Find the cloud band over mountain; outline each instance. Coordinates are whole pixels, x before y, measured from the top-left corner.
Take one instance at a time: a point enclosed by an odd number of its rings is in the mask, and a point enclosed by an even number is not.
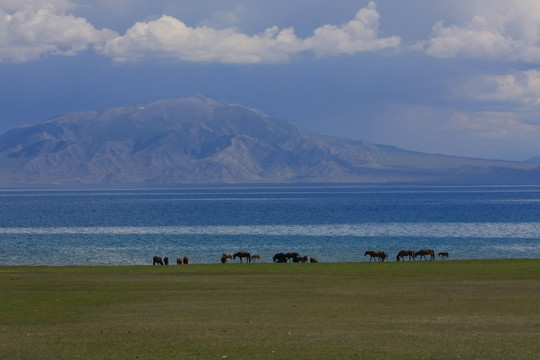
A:
[[[25,1],[1,0],[0,5],[0,60],[4,62],[25,62],[49,55],[72,55],[90,48],[117,61],[133,61],[149,58],[167,58],[184,61],[235,63],[277,63],[289,60],[293,55],[307,51],[318,57],[336,56],[368,51],[415,49],[437,58],[459,57],[473,57],[502,58],[532,62],[540,60],[540,32],[538,28],[540,21],[540,4],[525,0],[509,1],[491,1],[475,0],[477,13],[473,15],[468,23],[446,25],[442,20],[434,24],[431,38],[408,45],[403,44],[399,34],[382,38],[379,32],[380,15],[373,0],[361,8],[351,20],[341,25],[327,24],[314,29],[312,36],[302,38],[296,35],[293,26],[281,29],[274,25],[261,33],[250,35],[234,27],[216,28],[206,25],[195,27],[189,26],[179,19],[166,14],[154,20],[136,22],[123,35],[107,28],[97,29],[87,19],[73,15],[76,5],[67,0]]]

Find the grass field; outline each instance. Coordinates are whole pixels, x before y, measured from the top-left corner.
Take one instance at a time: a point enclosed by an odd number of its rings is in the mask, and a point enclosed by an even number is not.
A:
[[[537,359],[540,355],[540,259],[511,260],[437,261],[394,263],[246,264],[221,264],[166,266],[90,267],[0,267],[0,359],[342,359]]]

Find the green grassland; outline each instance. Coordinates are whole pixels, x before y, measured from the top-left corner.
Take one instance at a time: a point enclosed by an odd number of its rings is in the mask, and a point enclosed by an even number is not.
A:
[[[169,266],[81,267],[0,267],[0,359],[339,359],[537,359],[540,355],[540,259],[512,260],[428,261],[418,262],[286,264],[212,264]]]

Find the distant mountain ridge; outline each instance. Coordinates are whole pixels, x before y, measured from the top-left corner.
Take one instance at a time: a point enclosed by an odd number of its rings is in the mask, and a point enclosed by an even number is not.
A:
[[[97,111],[71,113],[12,130],[0,136],[0,184],[178,184],[203,183],[303,182],[434,182],[457,183],[540,183],[540,165],[531,163],[485,160],[410,152],[393,147],[316,134],[299,128],[287,121],[273,118],[255,109],[214,100],[201,96],[196,96],[155,102],[142,106],[129,106]]]

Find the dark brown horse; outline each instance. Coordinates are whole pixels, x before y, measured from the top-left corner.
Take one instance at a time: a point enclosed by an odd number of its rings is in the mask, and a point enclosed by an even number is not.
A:
[[[444,259],[448,259],[449,255],[449,253],[447,252],[440,252],[439,251],[438,256]]]
[[[188,264],[189,262],[189,258],[186,256],[184,256],[183,259],[183,264]]]
[[[169,258],[168,257],[164,257],[163,261],[164,263],[164,265],[169,265]]]
[[[156,264],[163,265],[164,265],[162,258],[158,256],[154,256],[153,259],[153,265],[158,265]]]
[[[246,258],[246,261],[250,263],[251,261],[251,256],[249,252],[237,252],[233,254],[233,259],[234,261],[237,257],[240,259],[241,263],[243,262],[242,259],[245,258]]]
[[[414,258],[417,258],[415,257],[420,256],[420,261],[421,261],[423,257],[427,262],[427,260],[426,256],[428,255],[430,256],[430,260],[434,260],[435,259],[434,250],[430,249],[422,249],[414,254]]]
[[[318,260],[314,257],[310,257],[310,263],[318,263]]]
[[[177,265],[181,265],[182,263],[182,258],[179,257],[176,259]]]
[[[370,255],[370,263],[374,258],[376,262],[378,258],[380,261],[384,261],[388,256],[388,254],[383,251],[366,251],[364,255],[365,256]]]
[[[398,262],[400,261],[400,257],[404,262],[404,259],[407,255],[408,257],[408,261],[414,260],[414,252],[411,250],[402,250],[397,254],[396,261]]]

